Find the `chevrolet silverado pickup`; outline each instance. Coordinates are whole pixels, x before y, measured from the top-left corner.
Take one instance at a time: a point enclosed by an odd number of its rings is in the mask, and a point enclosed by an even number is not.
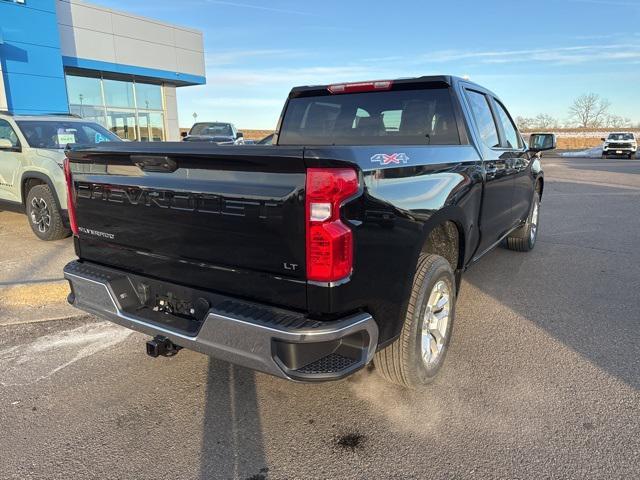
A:
[[[637,153],[638,146],[635,134],[631,132],[625,133],[610,133],[607,138],[602,138],[603,144],[603,149],[602,158],[606,158],[612,155],[621,156],[625,156],[630,159]]]
[[[554,135],[534,134],[526,144],[504,105],[490,90],[450,75],[293,88],[288,98],[271,146],[215,146],[198,142],[141,144],[119,143],[70,148],[65,166],[69,192],[69,209],[78,260],[66,265],[65,276],[71,284],[70,304],[155,338],[146,344],[150,356],[171,356],[183,347],[286,379],[311,382],[344,378],[371,362],[384,378],[412,389],[430,383],[443,364],[451,337],[462,272],[502,242],[511,250],[530,251],[536,243],[544,181],[539,152],[556,147]]]
[[[219,145],[240,145],[244,144],[244,136],[242,132],[239,132],[233,124],[227,123],[214,122],[212,123],[198,123],[194,124],[188,133],[182,137],[184,142],[208,142]]]

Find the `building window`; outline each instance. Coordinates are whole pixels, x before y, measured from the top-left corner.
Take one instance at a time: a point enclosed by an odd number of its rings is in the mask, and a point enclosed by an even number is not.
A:
[[[97,78],[79,77],[67,76],[67,85],[69,101],[72,104],[76,104],[80,106],[87,105],[103,105],[101,80]]]
[[[138,108],[149,110],[162,110],[162,92],[160,87],[156,85],[137,83],[135,85],[136,98],[138,103]]]
[[[129,82],[110,80],[103,80],[103,84],[106,107],[129,108],[135,108],[134,94],[133,91],[134,84]]]
[[[166,135],[164,123],[165,114],[164,109],[162,87],[158,85],[114,80],[101,78],[93,78],[74,75],[66,75],[70,112],[101,124],[120,137],[132,141],[162,141],[166,139]]]

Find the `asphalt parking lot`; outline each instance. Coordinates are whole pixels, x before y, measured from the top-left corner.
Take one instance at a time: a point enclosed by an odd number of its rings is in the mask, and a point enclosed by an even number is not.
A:
[[[466,273],[459,299],[454,337],[443,375],[424,393],[400,391],[367,370],[339,383],[307,385],[295,384],[247,371],[184,350],[175,358],[149,359],[144,352],[145,337],[90,317],[0,326],[0,478],[43,478],[360,479],[379,478],[638,478],[640,465],[640,160],[545,158],[546,179],[539,244],[529,255],[497,249]],[[68,242],[25,250],[13,235],[24,221],[14,213],[1,212],[0,284],[60,277],[58,269],[73,254]]]

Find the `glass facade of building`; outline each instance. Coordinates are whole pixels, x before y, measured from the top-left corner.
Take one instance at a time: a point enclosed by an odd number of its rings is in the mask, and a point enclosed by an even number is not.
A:
[[[163,93],[161,85],[115,80],[99,77],[89,77],[66,74],[66,81],[71,113],[76,114],[84,118],[92,120],[103,125],[121,138],[133,141],[162,141],[166,140],[165,123],[165,110],[163,100]]]

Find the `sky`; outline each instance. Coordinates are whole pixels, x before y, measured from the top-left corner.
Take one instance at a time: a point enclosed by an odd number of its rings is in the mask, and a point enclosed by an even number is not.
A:
[[[442,74],[465,76],[495,92],[505,103],[513,116],[532,117],[545,112],[565,122],[571,102],[582,93],[595,93],[611,101],[611,113],[640,122],[640,0],[538,0],[531,2],[512,0],[397,0],[393,1],[359,0],[270,0],[159,0],[135,2],[120,0],[91,0],[105,6],[204,31],[207,85],[177,89],[181,127],[191,127],[194,111],[200,121],[229,121],[244,129],[274,129],[288,92],[294,86]]]

